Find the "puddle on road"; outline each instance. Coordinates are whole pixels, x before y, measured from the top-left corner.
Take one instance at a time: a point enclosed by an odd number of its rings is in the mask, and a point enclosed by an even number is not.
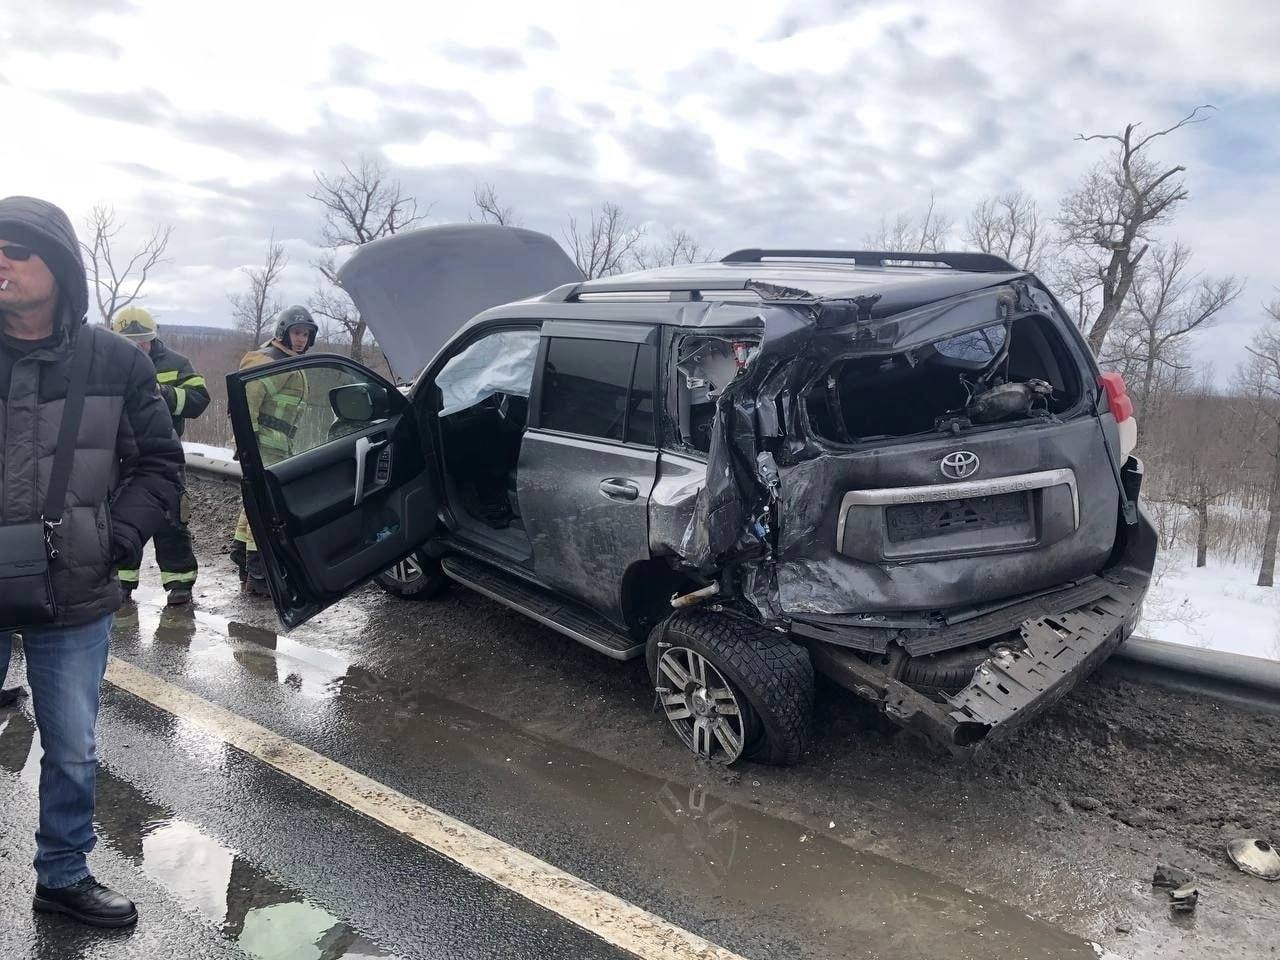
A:
[[[179,903],[217,927],[222,934],[255,960],[371,960],[392,956],[302,894],[279,881],[193,823],[175,817],[171,811],[145,797],[135,787],[100,764],[97,780],[97,827],[100,841],[129,859]],[[33,723],[25,713],[14,713],[0,721],[0,770],[16,775],[33,793],[38,788],[40,740]]]
[[[144,606],[136,617],[119,620],[114,643],[126,656],[131,644],[185,657],[179,669],[194,680],[233,685],[246,673],[275,684],[305,700],[309,729],[330,742],[308,744],[340,760],[345,758],[370,772],[417,767],[405,780],[420,784],[419,772],[431,772],[439,796],[421,796],[521,846],[520,834],[536,836],[534,852],[609,889],[615,872],[655,891],[658,901],[687,903],[692,916],[702,918],[714,940],[716,929],[765,929],[827,957],[930,956],[939,960],[1097,956],[1091,945],[995,900],[977,895],[928,873],[848,846],[831,836],[717,797],[702,786],[665,781],[535,734],[432,692],[381,678],[337,655],[211,614],[150,610]]]

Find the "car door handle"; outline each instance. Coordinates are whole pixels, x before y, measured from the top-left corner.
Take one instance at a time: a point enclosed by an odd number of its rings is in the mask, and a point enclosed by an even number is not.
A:
[[[637,485],[629,480],[612,478],[600,481],[599,488],[602,494],[610,499],[631,501],[637,499],[639,495],[639,489]]]
[[[353,506],[358,506],[362,503],[365,493],[365,479],[367,458],[369,453],[386,445],[388,439],[372,440],[363,436],[357,439],[355,446],[355,454],[356,470]]]

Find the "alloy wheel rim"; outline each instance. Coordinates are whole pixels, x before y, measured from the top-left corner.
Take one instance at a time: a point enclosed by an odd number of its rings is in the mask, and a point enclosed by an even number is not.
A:
[[[420,578],[423,574],[422,568],[413,557],[408,557],[396,564],[387,571],[387,575],[392,579],[402,583],[409,583]]]
[[[741,756],[745,743],[745,714],[736,692],[724,676],[706,657],[686,647],[672,646],[663,651],[658,663],[656,688],[668,720],[687,747],[704,759],[730,764]]]

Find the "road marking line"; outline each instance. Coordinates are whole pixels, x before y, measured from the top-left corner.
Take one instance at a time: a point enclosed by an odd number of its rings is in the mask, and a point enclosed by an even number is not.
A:
[[[744,958],[598,887],[479,830],[123,660],[110,657],[105,679],[111,684],[156,707],[190,723],[205,732],[498,885],[566,919],[603,940],[644,960],[740,960]]]

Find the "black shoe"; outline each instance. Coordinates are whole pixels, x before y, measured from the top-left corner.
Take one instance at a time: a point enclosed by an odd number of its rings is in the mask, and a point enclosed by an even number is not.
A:
[[[111,928],[125,927],[134,924],[138,917],[136,906],[133,902],[96,881],[90,876],[65,888],[51,889],[38,884],[32,906],[36,912],[65,914],[83,923],[93,926]]]
[[[245,542],[233,540],[232,546],[228,552],[228,556],[237,568],[240,580],[243,583],[248,579],[248,572],[246,568],[247,558],[247,548]]]
[[[133,599],[133,592],[136,585],[127,585],[122,582],[120,585],[121,597],[122,603],[131,603]]]
[[[168,589],[168,593],[167,606],[172,607],[186,605],[192,603],[192,589],[190,585],[183,585],[175,586]]]
[[[0,709],[7,708],[15,705],[18,701],[27,696],[26,689],[18,685],[17,687],[4,689],[0,690]]]
[[[242,591],[255,596],[270,598],[271,595],[265,578],[250,576],[242,585]]]

